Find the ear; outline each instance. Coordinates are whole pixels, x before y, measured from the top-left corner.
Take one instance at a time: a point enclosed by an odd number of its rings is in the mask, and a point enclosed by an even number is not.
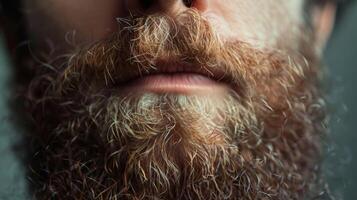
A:
[[[334,25],[335,21],[336,9],[336,4],[331,2],[326,2],[326,3],[318,5],[317,4],[313,10],[312,15],[313,23],[313,27],[314,29],[317,47],[321,50],[323,50],[333,30]]]

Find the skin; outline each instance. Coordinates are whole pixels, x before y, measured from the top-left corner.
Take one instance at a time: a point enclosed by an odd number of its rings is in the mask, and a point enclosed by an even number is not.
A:
[[[63,40],[66,34],[75,32],[75,38],[78,43],[86,43],[105,38],[109,35],[117,30],[117,25],[116,18],[121,17],[125,17],[133,13],[137,15],[144,15],[158,13],[163,13],[171,16],[175,16],[187,9],[183,2],[176,0],[167,1],[163,0],[154,1],[148,10],[143,11],[138,0],[124,1],[126,0],[108,0],[99,2],[94,0],[80,0],[76,1],[66,0],[51,0],[47,1],[31,0],[25,1],[28,18],[28,26],[32,35],[33,39],[46,38],[50,39],[55,45],[61,47],[65,46]],[[263,45],[265,46],[276,47],[283,37],[286,41],[290,35],[294,35],[298,26],[304,22],[302,17],[304,12],[304,1],[300,0],[255,0],[247,1],[225,0],[221,1],[213,0],[198,0],[192,5],[210,20],[215,27],[218,34],[225,39],[245,41],[259,46]],[[293,45],[289,41],[288,45]]]

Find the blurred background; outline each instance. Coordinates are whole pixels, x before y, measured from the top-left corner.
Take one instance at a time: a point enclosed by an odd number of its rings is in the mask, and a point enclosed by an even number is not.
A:
[[[326,151],[326,157],[323,167],[328,180],[331,193],[335,195],[336,199],[353,200],[357,200],[357,134],[354,129],[357,127],[357,87],[357,69],[357,4],[356,2],[347,8],[340,21],[329,43],[325,52],[325,63],[327,64],[330,76],[329,87],[329,95],[328,100],[332,114],[331,117],[331,131]],[[23,167],[18,159],[18,155],[13,150],[13,145],[18,140],[19,130],[11,124],[11,120],[7,103],[10,99],[10,94],[8,83],[11,76],[11,67],[7,56],[8,52],[4,49],[4,41],[0,31],[0,200],[16,200],[29,199],[26,195],[26,180]]]
[[[329,98],[330,107],[332,113],[330,126],[331,130],[328,148],[326,153],[327,157],[325,163],[325,171],[330,183],[330,188],[337,197],[340,197],[336,199],[357,200],[357,142],[357,132],[355,129],[357,126],[357,39],[357,3],[355,0],[350,6],[346,8],[346,12],[342,16],[330,41],[325,52],[325,62],[328,66],[330,79]]]

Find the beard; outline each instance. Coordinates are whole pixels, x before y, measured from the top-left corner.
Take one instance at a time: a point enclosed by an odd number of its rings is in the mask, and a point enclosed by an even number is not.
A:
[[[319,69],[317,56],[305,46],[312,38],[301,38],[299,51],[259,49],[240,41],[226,42],[216,34],[207,20],[194,11],[190,10],[181,15],[179,22],[160,15],[119,20],[120,31],[107,39],[76,50],[61,61],[46,62],[46,68],[36,69],[37,73],[28,90],[27,101],[37,129],[35,136],[39,145],[36,154],[37,163],[34,167],[33,179],[36,186],[35,196],[40,199],[56,198],[67,199],[299,199],[311,197],[319,192],[319,167],[321,134],[324,130],[324,108],[318,86]],[[155,72],[157,63],[167,61],[181,63],[189,63],[211,72],[219,68],[226,73],[221,78],[233,88],[217,98],[206,95],[161,94],[140,92],[125,92],[120,88],[129,78]]]

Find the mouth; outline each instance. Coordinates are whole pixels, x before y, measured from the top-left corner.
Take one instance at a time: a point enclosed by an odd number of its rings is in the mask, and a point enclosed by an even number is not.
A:
[[[147,92],[156,93],[166,93],[189,94],[204,94],[202,95],[219,94],[229,89],[230,81],[225,71],[219,69],[218,67],[214,69],[210,69],[200,66],[188,63],[176,62],[160,62],[155,66],[146,71],[135,74],[120,83],[119,87],[126,92],[135,93],[143,93]]]

